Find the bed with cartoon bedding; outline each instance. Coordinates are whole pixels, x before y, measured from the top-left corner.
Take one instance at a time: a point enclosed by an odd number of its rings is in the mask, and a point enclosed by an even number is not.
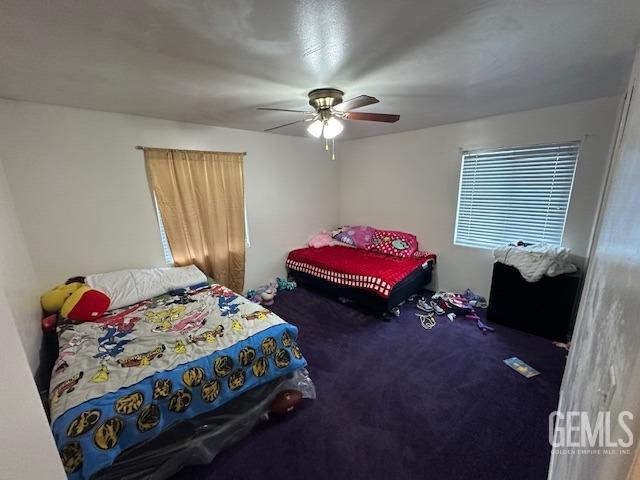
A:
[[[112,464],[119,454],[134,446],[151,440],[178,423],[218,408],[253,388],[304,369],[306,362],[296,342],[298,329],[261,306],[245,299],[224,286],[213,284],[162,295],[108,312],[95,321],[80,323],[60,322],[58,326],[59,354],[53,369],[49,398],[52,428],[64,467],[70,479],[88,478]]]

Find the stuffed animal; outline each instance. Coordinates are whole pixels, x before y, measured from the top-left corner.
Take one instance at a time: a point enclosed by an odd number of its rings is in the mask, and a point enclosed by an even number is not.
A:
[[[288,281],[285,279],[278,277],[276,280],[277,286],[277,290],[284,290],[291,291],[297,287],[297,285],[295,281]]]
[[[59,312],[63,317],[73,321],[83,322],[84,321],[94,321],[102,317],[109,307],[110,299],[107,295],[86,285],[83,285],[74,292],[65,302]]]
[[[327,231],[323,231],[315,235],[309,239],[308,243],[310,247],[317,248],[328,246],[340,245],[340,242],[334,240],[332,236]]]
[[[77,290],[85,284],[78,282],[73,282],[66,284],[62,284],[55,287],[41,296],[41,305],[44,311],[49,314],[56,313],[60,310],[67,299]]]
[[[249,290],[247,293],[247,298],[252,301],[263,305],[268,306],[272,305],[278,289],[278,286],[276,282],[272,282],[261,286],[254,290]]]
[[[110,301],[109,297],[102,292],[92,289],[85,284],[80,282],[68,282],[64,284],[55,287],[41,296],[41,304],[43,309],[46,313],[53,314],[60,312],[63,317],[73,321],[93,321],[99,319],[109,307]]]
[[[262,305],[271,306],[274,302],[274,296],[275,298],[277,292],[277,288],[269,288],[261,293],[260,296],[262,301],[261,302]]]

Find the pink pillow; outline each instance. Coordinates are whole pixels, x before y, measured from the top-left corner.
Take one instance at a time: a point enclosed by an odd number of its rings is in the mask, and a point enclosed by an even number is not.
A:
[[[320,233],[315,235],[308,241],[309,246],[315,248],[319,248],[327,246],[333,246],[339,244],[332,237],[329,233],[325,232]]]
[[[415,236],[405,232],[381,230],[376,230],[373,236],[372,243],[367,249],[368,250],[393,256],[404,258],[408,257],[414,254],[418,248],[418,243]]]
[[[331,233],[334,239],[340,242],[350,246],[362,249],[367,249],[371,244],[373,236],[376,231],[373,227],[367,226],[344,226]]]

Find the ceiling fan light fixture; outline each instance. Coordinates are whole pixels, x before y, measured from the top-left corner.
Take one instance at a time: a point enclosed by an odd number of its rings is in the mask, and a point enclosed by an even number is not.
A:
[[[309,125],[307,129],[308,133],[309,133],[316,138],[318,138],[322,135],[323,131],[324,124],[321,120],[317,119],[316,119]]]
[[[334,117],[332,117],[327,120],[324,130],[323,134],[325,139],[332,139],[339,135],[343,131],[344,127],[341,122]]]

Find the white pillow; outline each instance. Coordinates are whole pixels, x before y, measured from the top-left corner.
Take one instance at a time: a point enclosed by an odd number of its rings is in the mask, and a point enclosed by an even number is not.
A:
[[[90,275],[86,276],[85,282],[92,288],[105,293],[110,299],[109,310],[134,304],[147,299],[178,289],[206,282],[208,277],[194,265],[184,267],[170,267],[146,269],[127,270]]]

